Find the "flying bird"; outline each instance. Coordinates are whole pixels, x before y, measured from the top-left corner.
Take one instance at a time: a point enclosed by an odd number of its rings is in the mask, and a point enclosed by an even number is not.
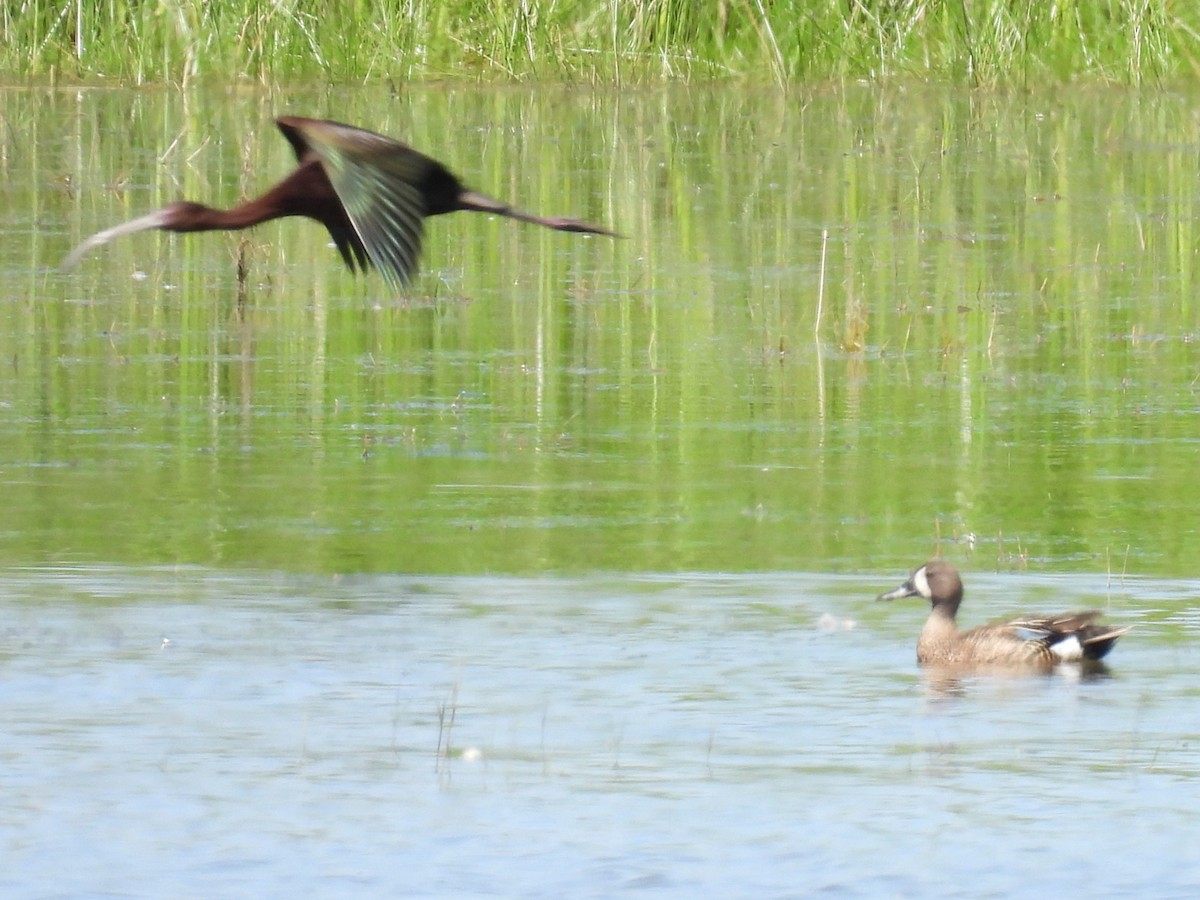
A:
[[[354,273],[374,266],[395,289],[408,282],[417,268],[425,218],[458,211],[490,213],[562,231],[620,237],[611,230],[573,218],[545,217],[523,212],[506,203],[468,188],[443,164],[392,138],[334,121],[281,116],[276,123],[296,154],[298,165],[287,177],[257,198],[224,211],[191,201],[177,201],[146,215],[95,233],[70,252],[62,267],[74,267],[89,250],[122,235],[154,229],[181,233],[220,230],[239,230],[279,218],[298,216],[314,219],[326,227],[348,268]]]

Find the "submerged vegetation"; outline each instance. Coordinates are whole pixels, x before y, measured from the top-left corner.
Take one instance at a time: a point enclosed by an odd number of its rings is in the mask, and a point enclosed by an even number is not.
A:
[[[185,83],[198,79],[240,77],[264,83],[297,78],[320,78],[336,82],[424,79],[465,76],[489,79],[581,79],[616,82],[685,78],[742,77],[774,81],[900,77],[939,78],[977,84],[1021,84],[1025,81],[1082,77],[1128,84],[1192,77],[1200,71],[1200,5],[1159,0],[1068,0],[1052,3],[989,0],[610,0],[605,4],[576,0],[542,3],[489,0],[381,0],[377,2],[228,0],[108,0],[104,2],[21,0],[0,10],[0,69],[11,78],[50,78],[80,82]]]

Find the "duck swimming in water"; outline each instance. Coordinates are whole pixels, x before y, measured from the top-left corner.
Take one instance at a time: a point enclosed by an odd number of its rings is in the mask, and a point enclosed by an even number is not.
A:
[[[1129,626],[1117,627],[1095,623],[1101,612],[1097,610],[1067,613],[1055,616],[1028,616],[981,626],[965,631],[958,629],[956,615],[963,598],[963,585],[956,567],[942,559],[933,559],[915,570],[905,583],[894,590],[879,595],[878,600],[891,600],[919,596],[931,602],[931,611],[917,641],[917,659],[921,665],[978,665],[1021,666],[1049,669],[1059,663],[1098,661],[1107,655],[1119,638],[1129,630]]]

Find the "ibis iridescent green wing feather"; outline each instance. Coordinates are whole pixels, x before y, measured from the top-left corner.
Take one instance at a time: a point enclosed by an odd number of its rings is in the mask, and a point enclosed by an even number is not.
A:
[[[327,164],[327,173],[371,261],[393,287],[402,287],[411,277],[416,268],[423,235],[424,204],[421,191],[406,182],[388,178],[378,168],[364,166],[349,157],[334,152]]]
[[[461,187],[452,174],[434,160],[391,138],[361,129],[328,121],[289,118],[280,120],[280,126],[301,158],[308,152],[318,157],[372,263],[394,287],[402,287],[416,270],[423,234],[423,218],[449,210]]]

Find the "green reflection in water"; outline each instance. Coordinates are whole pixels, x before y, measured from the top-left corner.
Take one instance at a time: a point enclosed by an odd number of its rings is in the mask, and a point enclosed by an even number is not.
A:
[[[893,570],[917,563],[944,541],[973,533],[977,564],[1191,573],[1199,514],[1191,486],[1198,450],[1195,278],[1198,121],[1191,97],[1076,90],[1036,96],[867,88],[782,95],[725,87],[623,94],[458,87],[405,93],[299,91],[213,96],[112,92],[2,92],[5,191],[0,308],[0,561],[180,562],[322,571],[511,572],[609,570]],[[250,277],[242,303],[233,267],[240,236],[131,236],[91,254],[74,274],[52,269],[71,246],[92,231],[185,195],[223,206],[260,191],[293,164],[270,116],[283,112],[331,116],[395,135],[445,160],[472,185],[534,210],[610,223],[630,237],[614,244],[461,213],[429,223],[423,273],[407,298],[391,299],[378,276],[354,281],[313,223],[287,221],[245,234]],[[820,321],[816,315],[824,231],[829,233]]]

